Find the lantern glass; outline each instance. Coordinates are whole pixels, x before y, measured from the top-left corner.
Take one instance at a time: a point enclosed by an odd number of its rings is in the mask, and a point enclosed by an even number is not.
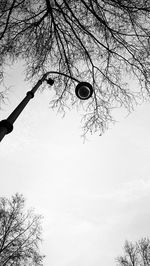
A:
[[[82,100],[86,100],[90,98],[92,96],[93,92],[93,88],[91,84],[87,82],[80,82],[76,87],[75,92],[78,98]]]

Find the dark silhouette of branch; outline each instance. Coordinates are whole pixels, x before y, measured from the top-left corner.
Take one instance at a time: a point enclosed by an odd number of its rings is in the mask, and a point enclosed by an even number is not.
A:
[[[0,198],[0,208],[1,206],[0,217],[0,264],[1,266],[10,265],[19,265],[31,263],[37,266],[42,265],[41,263],[44,257],[44,256],[40,255],[38,247],[39,243],[41,239],[41,228],[40,223],[41,217],[37,215],[34,215],[32,211],[28,211],[27,213],[23,212],[24,206],[24,199],[22,195],[17,194],[10,200],[4,198]]]
[[[125,242],[124,249],[124,255],[122,256],[117,257],[116,260],[118,266],[148,266],[150,263],[150,239],[148,238],[143,238],[135,243],[134,243],[127,241]]]
[[[19,58],[26,60],[26,77],[34,81],[46,72],[51,71],[63,73],[75,79],[69,80],[68,76],[54,75],[55,82],[53,88],[54,88],[56,97],[51,101],[51,106],[57,106],[58,109],[65,111],[65,108],[69,106],[70,102],[79,104],[74,95],[74,80],[87,81],[91,83],[94,89],[93,97],[88,101],[83,121],[84,132],[93,132],[98,131],[101,135],[108,127],[109,123],[114,122],[112,115],[112,110],[116,107],[123,107],[130,113],[138,102],[145,99],[149,99],[150,93],[149,51],[150,37],[150,6],[148,1],[140,0],[136,1],[122,0],[79,0],[75,1],[45,0],[35,1],[34,4],[30,1],[21,0],[19,1],[12,0],[2,4],[0,11],[0,67],[1,77],[3,77],[4,65],[8,58],[14,62]],[[131,79],[136,85],[136,89],[131,83]]]

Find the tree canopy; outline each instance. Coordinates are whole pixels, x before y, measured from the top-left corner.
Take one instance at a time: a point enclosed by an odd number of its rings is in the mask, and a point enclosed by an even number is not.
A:
[[[0,266],[43,266],[43,260],[44,256],[40,254],[39,249],[39,244],[41,240],[41,216],[34,214],[32,210],[25,211],[24,208],[25,201],[22,195],[16,194],[10,199],[3,197],[0,198]]]
[[[85,133],[98,131],[103,133],[113,119],[113,108],[124,107],[129,111],[133,108],[135,104],[144,99],[149,99],[150,87],[149,53],[150,35],[150,1],[144,0],[66,0],[0,0],[0,55],[1,77],[2,79],[5,64],[7,63],[8,58],[14,61],[18,59],[23,59],[26,63],[26,75],[28,79],[38,78],[47,71],[57,71],[68,75],[81,81],[86,81],[91,83],[94,89],[93,97],[85,103],[85,112],[83,118],[84,123],[83,127]],[[56,79],[54,84],[55,96],[51,103],[55,107],[62,109],[71,104],[78,104],[80,101],[75,97],[74,92],[75,81],[65,76],[59,74],[52,76]]]
[[[121,266],[149,266],[150,264],[150,239],[148,238],[143,238],[138,241],[134,243],[130,242],[131,241],[126,241],[124,247],[124,254],[123,256],[119,256],[116,260],[118,264],[116,265]]]

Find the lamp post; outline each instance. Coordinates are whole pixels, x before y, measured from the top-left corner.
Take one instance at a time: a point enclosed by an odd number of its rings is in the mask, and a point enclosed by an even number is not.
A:
[[[43,82],[46,81],[49,85],[53,85],[55,81],[50,78],[48,80],[47,77],[49,74],[60,74],[70,78],[77,82],[78,82],[78,84],[75,89],[75,93],[78,98],[82,100],[84,100],[88,99],[92,96],[93,92],[93,88],[92,85],[87,82],[80,82],[76,79],[66,74],[57,72],[55,71],[52,71],[45,73],[42,77],[31,90],[27,92],[25,97],[21,102],[8,117],[8,118],[1,121],[0,122],[0,142],[4,137],[5,135],[11,133],[13,129],[13,125],[16,120],[25,107],[28,103],[34,96],[35,93]]]

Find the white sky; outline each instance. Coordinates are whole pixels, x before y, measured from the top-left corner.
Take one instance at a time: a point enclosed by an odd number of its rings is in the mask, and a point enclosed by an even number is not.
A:
[[[150,104],[142,104],[129,116],[113,126],[101,137],[95,135],[89,136],[85,144],[81,137],[80,114],[75,111],[68,112],[64,119],[49,108],[49,91],[42,93],[37,93],[34,98],[28,105],[14,125],[14,131],[3,139],[0,149],[0,176],[1,180],[0,195],[8,197],[17,192],[22,193],[27,200],[26,208],[34,207],[36,213],[44,215],[43,226],[43,251],[46,255],[44,266],[97,266],[101,265],[105,266],[116,265],[115,258],[122,254],[122,248],[125,240],[137,240],[150,234],[150,210],[149,206],[150,196],[150,166],[149,162],[150,152]],[[26,91],[32,89],[24,82],[20,64],[6,72],[6,83],[13,86],[8,94],[9,100],[0,113],[0,119],[5,119],[25,95]]]

